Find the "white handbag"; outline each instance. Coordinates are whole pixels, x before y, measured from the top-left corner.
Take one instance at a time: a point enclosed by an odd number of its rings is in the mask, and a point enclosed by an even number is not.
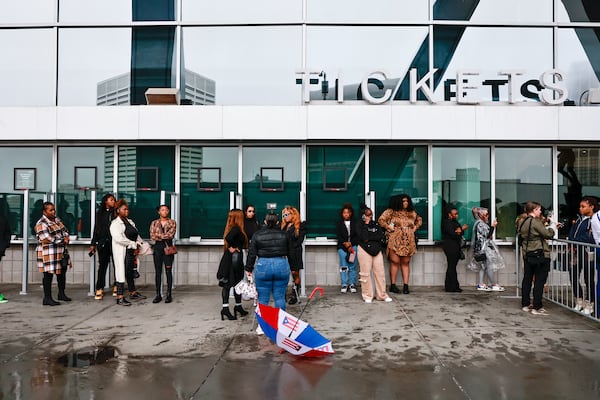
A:
[[[257,292],[256,287],[252,279],[246,277],[240,281],[234,288],[235,292],[240,295],[241,295],[243,300],[248,300],[257,298]]]

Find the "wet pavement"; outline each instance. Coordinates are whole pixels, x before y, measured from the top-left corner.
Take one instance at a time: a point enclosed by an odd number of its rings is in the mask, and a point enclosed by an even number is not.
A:
[[[311,300],[302,318],[334,343],[335,355],[315,359],[299,358],[280,351],[268,338],[255,334],[256,321],[252,314],[235,321],[221,321],[219,313],[221,305],[219,287],[180,287],[175,290],[173,304],[152,304],[151,298],[137,302],[131,307],[116,306],[111,296],[99,302],[87,296],[88,288],[70,286],[67,291],[73,302],[51,307],[41,305],[42,294],[39,285],[30,285],[28,295],[19,296],[20,287],[3,285],[1,290],[11,301],[0,305],[0,399],[107,399],[124,398],[147,399],[366,399],[600,399],[600,324],[547,302],[548,316],[535,316],[521,311],[519,300],[511,297],[511,290],[501,293],[483,293],[468,288],[462,293],[443,293],[440,288],[414,288],[409,295],[394,295],[394,302],[363,303],[359,294],[340,294],[337,287],[326,287],[323,298]],[[288,312],[298,315],[303,304],[288,307]],[[139,288],[144,294],[151,295],[152,288]],[[251,310],[252,302],[244,302],[244,307]]]

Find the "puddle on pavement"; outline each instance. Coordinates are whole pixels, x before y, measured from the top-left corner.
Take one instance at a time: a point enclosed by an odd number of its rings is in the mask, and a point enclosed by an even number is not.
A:
[[[93,347],[81,349],[75,352],[71,352],[63,355],[57,359],[57,363],[62,365],[65,367],[86,367],[105,363],[110,360],[118,356],[116,348],[109,346],[102,346],[98,347]]]

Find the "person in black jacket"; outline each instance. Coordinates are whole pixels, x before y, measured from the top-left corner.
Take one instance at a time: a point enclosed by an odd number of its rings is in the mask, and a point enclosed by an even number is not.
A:
[[[337,246],[340,263],[341,289],[341,293],[347,293],[348,289],[353,293],[356,293],[356,287],[357,273],[356,269],[357,259],[356,255],[358,242],[358,227],[353,218],[354,212],[351,203],[345,203],[340,211],[340,219],[336,224],[336,230]]]
[[[268,304],[272,293],[275,307],[285,310],[286,306],[285,294],[290,275],[290,266],[287,258],[292,251],[292,246],[287,234],[278,227],[278,214],[271,212],[265,218],[265,226],[255,233],[249,247],[247,263],[245,269],[249,276],[253,277],[256,286],[258,297],[258,302],[262,304]]]
[[[458,262],[461,258],[461,254],[464,256],[461,249],[461,244],[463,241],[464,230],[468,229],[468,225],[465,224],[461,226],[458,221],[458,211],[454,206],[449,206],[446,216],[442,221],[441,227],[442,233],[442,247],[447,260],[447,268],[445,280],[445,292],[462,292],[458,281],[456,268]]]
[[[105,278],[108,266],[112,256],[112,240],[110,232],[110,225],[115,216],[114,212],[115,198],[113,194],[107,194],[102,197],[100,205],[96,213],[96,218],[90,248],[90,254],[97,253],[99,261],[95,297],[96,300],[102,300],[104,295],[103,290],[105,286]],[[116,283],[113,286],[113,296],[117,295],[117,288]]]
[[[230,289],[238,284],[243,278],[244,273],[243,256],[242,250],[248,246],[248,240],[244,228],[244,212],[240,209],[232,209],[229,212],[223,238],[224,242],[224,251],[218,269],[217,278],[222,289],[222,298],[221,321],[225,316],[229,320],[236,320],[238,312],[242,316],[249,314],[242,306],[242,296],[234,291],[235,304],[234,311],[234,315],[232,315],[229,309],[229,303]]]
[[[373,218],[373,213],[371,209],[365,206],[360,206],[363,212],[362,216],[363,223],[359,225],[359,233],[358,256],[360,268],[360,277],[362,297],[365,303],[372,303],[373,297],[371,274],[372,270],[374,279],[376,292],[376,299],[387,302],[391,302],[392,298],[386,293],[386,289],[384,263],[382,251],[383,245],[384,231]]]
[[[293,284],[288,303],[290,305],[298,303],[298,300],[301,282],[300,270],[303,269],[302,246],[306,233],[306,221],[301,221],[299,212],[295,207],[289,206],[285,206],[282,212],[282,218],[281,229],[287,233],[292,245],[292,252],[289,254],[288,259],[290,266]]]
[[[244,230],[247,236],[249,243],[251,240],[254,233],[260,228],[260,224],[256,218],[256,209],[254,205],[249,204],[245,207],[244,212],[245,217],[244,220]]]
[[[0,261],[5,255],[5,251],[9,246],[10,248],[11,230],[9,225],[8,218],[3,214],[9,210],[0,210]],[[0,303],[5,303],[9,300],[5,298],[3,294],[0,293]]]

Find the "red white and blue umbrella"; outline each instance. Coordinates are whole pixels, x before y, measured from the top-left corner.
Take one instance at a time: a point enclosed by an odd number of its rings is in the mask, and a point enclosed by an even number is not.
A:
[[[310,357],[316,357],[334,353],[331,341],[324,337],[313,328],[306,322],[278,308],[271,307],[263,304],[258,304],[256,310],[257,320],[265,335],[268,337],[282,349],[292,354]],[[311,298],[315,291],[308,297]]]

